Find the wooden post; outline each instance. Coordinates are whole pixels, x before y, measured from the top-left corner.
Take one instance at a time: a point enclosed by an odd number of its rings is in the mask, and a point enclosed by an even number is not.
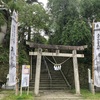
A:
[[[19,75],[19,71],[18,60],[18,25],[17,23],[17,30],[16,28],[17,34],[16,39],[17,37],[16,42],[16,87],[15,85],[16,89],[16,93],[14,94],[18,95],[19,91],[19,77],[18,79]],[[17,16],[16,20],[17,22],[18,23],[18,15]],[[18,14],[18,11],[17,13]]]
[[[22,96],[22,86],[20,86],[20,96]]]
[[[94,21],[92,24],[92,77],[94,83]]]
[[[40,77],[41,64],[41,60],[42,50],[40,47],[38,50],[37,58],[36,69],[35,82],[35,86],[34,91],[35,95],[38,95],[39,93],[39,89]]]
[[[31,56],[31,62],[30,73],[30,79],[32,79],[32,54]]]
[[[92,93],[95,94],[94,85],[94,21],[93,19],[92,28]]]
[[[72,54],[73,52],[73,60],[74,72],[75,85],[76,94],[80,94],[80,86],[79,79],[78,66],[77,57],[76,50],[73,50]]]
[[[29,85],[27,88],[27,95],[29,95]]]
[[[16,68],[16,93],[14,94],[18,95],[19,91],[19,81],[18,74],[18,70],[19,68],[17,63]]]
[[[92,91],[92,87],[91,78],[91,71],[92,70],[88,69],[88,80],[89,86],[89,90]]]

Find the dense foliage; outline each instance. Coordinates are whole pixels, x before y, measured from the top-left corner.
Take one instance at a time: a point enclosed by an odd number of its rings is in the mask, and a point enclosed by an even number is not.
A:
[[[50,21],[50,32],[51,30],[49,42],[51,44],[74,45],[79,45],[77,46],[84,45],[88,45],[88,48],[83,52],[85,55],[84,61],[83,58],[78,65],[82,65],[80,68],[79,66],[80,80],[80,81],[83,86],[88,86],[86,85],[87,81],[87,77],[85,75],[87,75],[87,68],[91,68],[92,62],[92,22],[95,21],[100,21],[100,0],[49,0],[48,6],[48,10],[51,16]],[[72,72],[69,73],[71,73],[69,78],[70,80],[70,77],[74,77],[73,76]],[[83,80],[84,80],[84,84],[83,85]],[[80,64],[80,63],[84,63],[82,64],[84,65]],[[82,74],[84,73],[84,75]],[[67,73],[66,75],[68,75]]]
[[[6,82],[7,72],[8,74],[9,62],[9,55],[8,57],[9,54],[8,49],[4,47],[1,45],[0,46],[0,82]]]
[[[25,0],[7,0],[2,0],[2,2],[0,2],[1,5],[3,5],[0,11],[0,26],[5,25],[3,24],[7,23],[7,32],[5,36],[1,45],[2,48],[0,52],[0,62],[1,66],[0,68],[0,72],[3,72],[1,73],[0,74],[0,81],[5,81],[8,73],[9,67],[9,48],[10,38],[11,22],[11,17],[13,10],[19,11],[18,12],[19,16],[18,17],[19,21],[18,34],[19,34],[18,41],[18,60],[20,68],[21,69],[22,64],[30,64],[29,61],[29,52],[30,48],[25,44],[26,40],[33,41],[39,43],[46,43],[46,39],[40,35],[40,32],[43,31],[45,32],[45,29],[47,29],[47,24],[46,24],[48,20],[49,20],[48,15],[45,10],[42,6],[41,4],[37,3],[36,4],[37,0],[27,0],[25,3]],[[5,75],[2,74],[5,72]],[[3,76],[5,77],[2,77]]]
[[[51,19],[51,29],[53,29],[54,34],[54,38],[52,38],[52,43],[60,44],[69,45],[84,45],[88,43],[89,42],[90,42],[87,38],[91,36],[91,35],[90,31],[89,26],[84,18],[82,18],[79,9],[80,11],[79,2],[76,0],[74,0],[74,3],[73,0],[61,0],[63,1],[57,0],[49,0],[49,2],[48,6],[50,10],[51,16],[52,14]],[[85,38],[85,42],[84,40]]]

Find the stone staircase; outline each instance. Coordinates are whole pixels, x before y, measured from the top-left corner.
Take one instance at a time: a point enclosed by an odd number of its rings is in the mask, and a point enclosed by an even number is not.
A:
[[[48,72],[45,65],[44,64],[42,60],[41,72],[40,81],[40,85],[39,90],[64,90],[68,89],[67,83],[66,85],[64,78],[62,77],[64,76],[62,76],[60,71],[56,71],[54,70],[52,65],[49,64],[49,68],[50,74],[52,79],[50,81],[50,78],[48,74]],[[36,69],[35,66],[37,65],[33,65],[33,78],[30,82],[30,90],[34,90],[35,77],[35,73]]]
[[[53,66],[51,70],[50,68],[52,79],[52,85],[51,90],[63,90],[68,89],[67,83],[66,85],[64,78],[62,77],[64,76],[62,76],[60,71],[55,71],[53,68]]]

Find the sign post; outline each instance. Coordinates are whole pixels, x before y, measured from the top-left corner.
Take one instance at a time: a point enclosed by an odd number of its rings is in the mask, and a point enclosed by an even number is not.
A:
[[[20,95],[22,95],[22,89],[23,87],[27,87],[28,88],[27,91],[27,96],[29,92],[29,82],[30,70],[30,65],[22,65],[22,73],[21,86]]]

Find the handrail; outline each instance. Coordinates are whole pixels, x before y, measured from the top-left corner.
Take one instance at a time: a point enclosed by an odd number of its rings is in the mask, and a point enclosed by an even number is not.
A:
[[[71,90],[71,86],[67,80],[63,72],[62,71],[61,69],[60,71],[66,83],[69,87]]]
[[[52,78],[50,73],[49,68],[46,61],[45,60],[44,56],[43,55],[44,62],[47,69],[49,78],[50,78],[50,87],[52,84]]]

